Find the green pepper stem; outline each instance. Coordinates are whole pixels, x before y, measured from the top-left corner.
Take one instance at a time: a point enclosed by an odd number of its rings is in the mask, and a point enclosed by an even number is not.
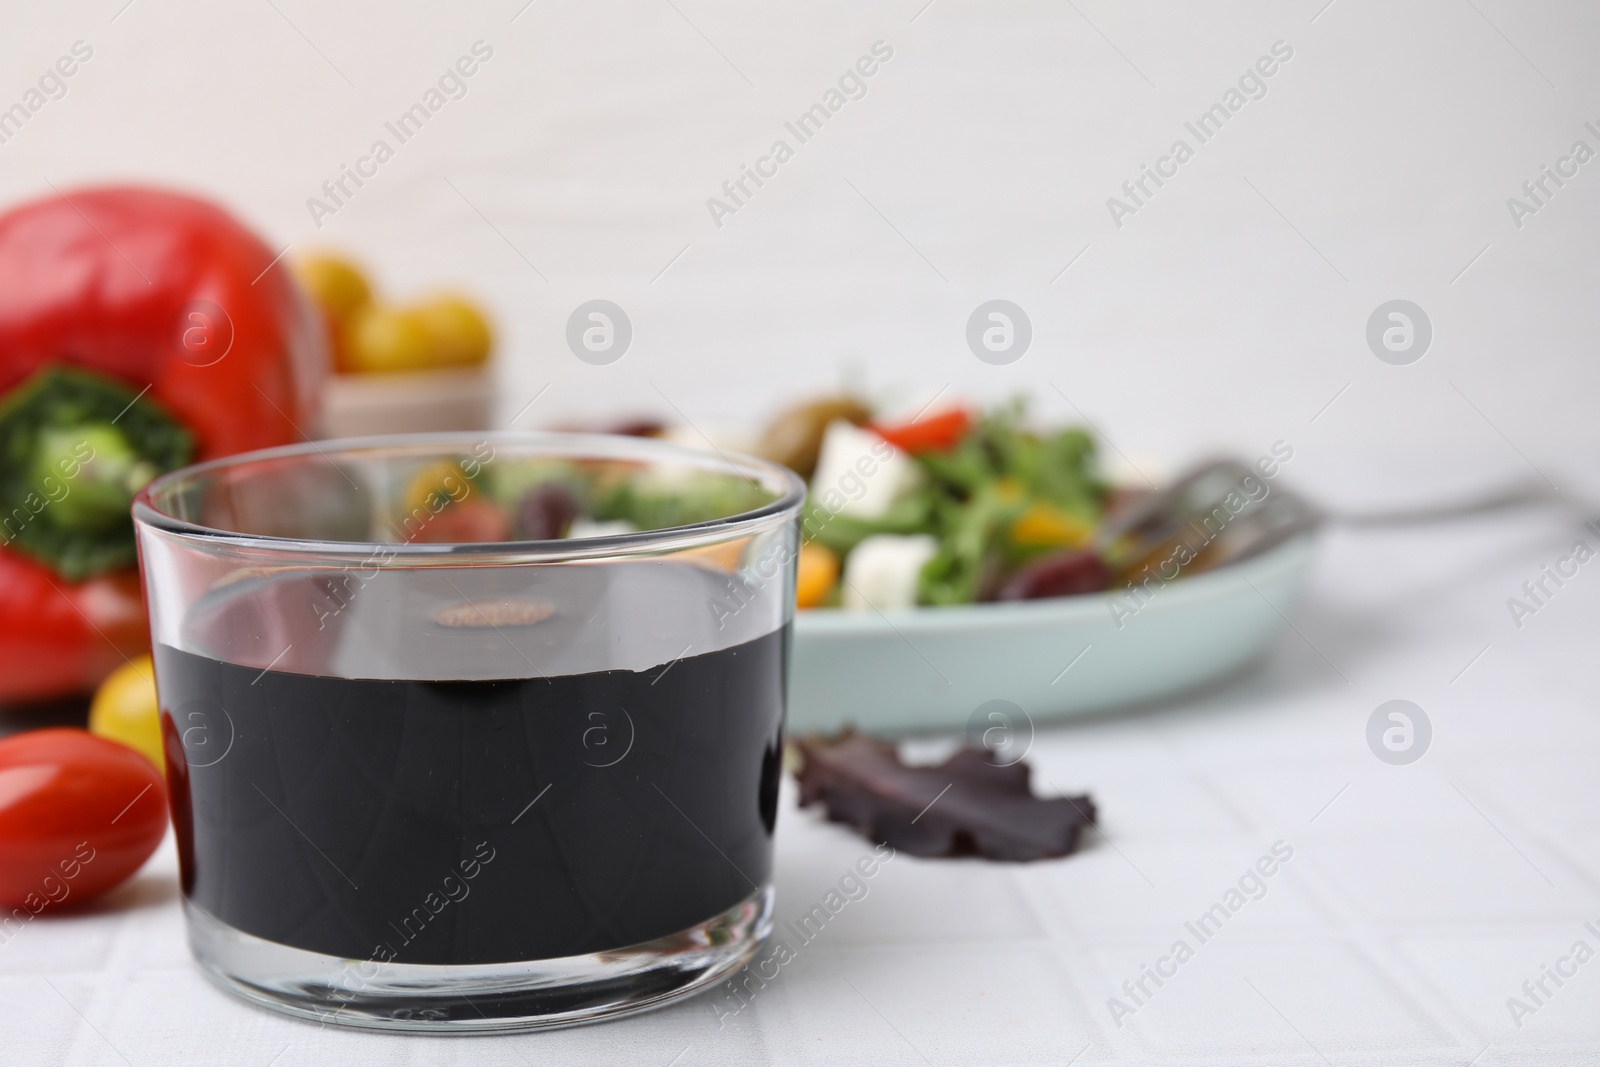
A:
[[[32,464],[34,486],[52,505],[47,512],[50,523],[61,528],[93,529],[105,527],[126,514],[135,493],[157,473],[155,466],[139,456],[119,428],[107,422],[68,427],[56,426],[40,430]]]

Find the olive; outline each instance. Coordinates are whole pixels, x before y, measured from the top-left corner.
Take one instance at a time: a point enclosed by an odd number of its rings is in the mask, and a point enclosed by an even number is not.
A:
[[[756,450],[765,458],[789,467],[804,478],[809,479],[814,472],[826,427],[835,421],[844,420],[860,426],[870,420],[872,413],[864,404],[850,397],[833,397],[811,401],[783,411],[768,426]]]
[[[614,435],[641,437],[659,437],[666,429],[666,424],[660,420],[649,416],[624,418],[599,428],[596,432]]]
[[[561,483],[551,482],[531,488],[523,497],[518,508],[518,528],[522,537],[531,540],[550,540],[562,538],[579,511],[578,499],[569,487]]]
[[[996,595],[996,599],[1010,601],[1068,596],[1106,590],[1111,582],[1110,572],[1096,553],[1082,549],[1069,549],[1043,557],[1021,568],[1003,584]]]

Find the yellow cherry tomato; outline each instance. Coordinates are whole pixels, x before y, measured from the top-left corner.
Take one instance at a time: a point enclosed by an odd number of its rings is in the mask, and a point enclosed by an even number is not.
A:
[[[1035,501],[1014,522],[1010,531],[1011,541],[1018,546],[1031,547],[1066,547],[1079,548],[1089,544],[1094,531],[1090,524],[1043,501]]]
[[[414,312],[428,334],[436,363],[443,366],[468,366],[480,364],[488,359],[493,343],[492,331],[486,318],[479,308],[469,300],[452,294],[444,294],[418,305]]]
[[[151,657],[145,654],[116,669],[104,680],[94,695],[89,712],[89,728],[91,732],[123,744],[139,752],[164,771],[159,709]]]
[[[1002,478],[995,485],[995,495],[997,500],[1004,504],[1015,504],[1021,500],[1023,493],[1023,487],[1013,478]]]
[[[378,305],[367,305],[357,311],[345,325],[342,335],[340,370],[355,373],[383,373],[421,370],[434,366],[433,345],[426,327],[415,313]]]
[[[728,574],[735,572],[743,560],[744,552],[750,542],[750,537],[741,539],[688,549],[675,554],[673,558]]]
[[[302,285],[328,318],[337,323],[345,322],[357,309],[371,302],[371,288],[362,271],[352,262],[337,256],[324,254],[301,258],[294,265],[294,272]]]
[[[426,465],[417,472],[408,483],[402,500],[403,506],[408,514],[419,512],[434,513],[450,503],[460,503],[472,495],[472,483],[458,463],[446,460],[441,460]]]
[[[798,608],[816,607],[824,603],[836,584],[839,573],[839,558],[829,549],[816,541],[802,544],[798,560],[796,586]]]

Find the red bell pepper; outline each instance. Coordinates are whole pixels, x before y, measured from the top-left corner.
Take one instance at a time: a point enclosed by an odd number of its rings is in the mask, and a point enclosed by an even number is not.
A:
[[[971,414],[962,409],[952,409],[941,413],[925,417],[903,424],[891,426],[872,426],[873,431],[892,445],[908,453],[948,450],[960,442],[972,426]]]
[[[53,195],[0,215],[0,702],[48,698],[88,690],[126,656],[148,647],[129,508],[133,494],[153,476],[189,462],[290,442],[315,429],[327,359],[323,338],[309,307],[271,249],[218,207],[194,198],[153,189],[108,187]]]

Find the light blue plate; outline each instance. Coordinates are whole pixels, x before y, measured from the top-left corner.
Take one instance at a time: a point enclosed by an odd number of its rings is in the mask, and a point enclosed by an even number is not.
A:
[[[1136,706],[1205,685],[1238,668],[1263,651],[1282,628],[1303,585],[1314,553],[1314,536],[1305,533],[1255,557],[1161,587],[1133,616],[1114,614],[1112,604],[1130,604],[1125,595],[1100,594],[1018,603],[991,603],[877,613],[818,610],[796,613],[789,723],[791,731],[833,730],[848,724],[877,733],[964,730],[977,708],[992,700],[1011,701],[1035,721]]]

